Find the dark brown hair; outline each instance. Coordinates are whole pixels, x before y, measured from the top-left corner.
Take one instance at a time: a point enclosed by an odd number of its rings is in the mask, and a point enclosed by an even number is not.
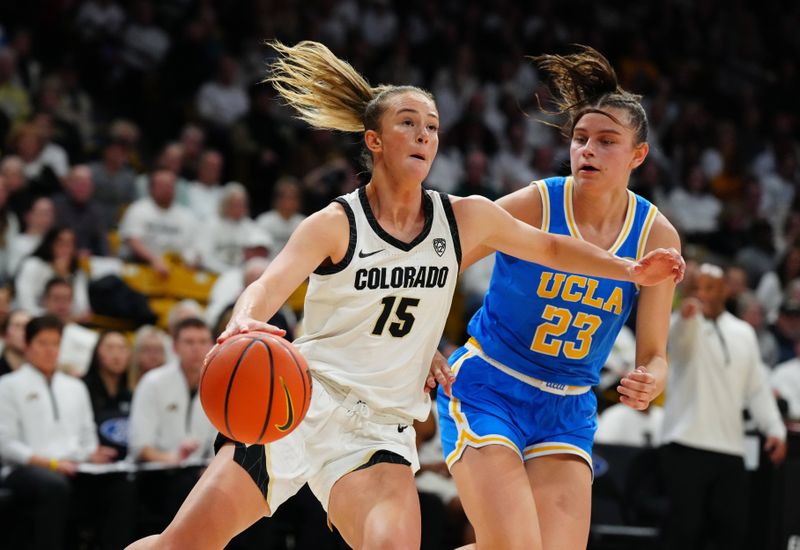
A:
[[[637,144],[648,141],[648,123],[646,113],[641,104],[641,96],[626,91],[620,86],[614,69],[603,55],[589,46],[577,45],[579,52],[563,56],[552,54],[531,57],[543,71],[549,73],[551,88],[556,99],[554,113],[567,115],[567,120],[562,127],[563,134],[570,138],[575,126],[582,116],[588,113],[595,112],[601,113],[634,130]],[[631,119],[627,122],[618,120],[605,110],[607,108],[618,108],[626,111]]]

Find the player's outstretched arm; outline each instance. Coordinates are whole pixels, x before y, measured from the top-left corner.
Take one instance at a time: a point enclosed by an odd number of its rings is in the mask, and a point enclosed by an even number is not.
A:
[[[665,281],[661,284],[641,289],[637,306],[636,343],[636,368],[624,376],[617,389],[622,403],[636,410],[644,410],[666,387],[668,367],[667,358],[667,344],[675,285],[673,281]],[[677,232],[663,215],[659,214],[652,228],[647,245],[647,250],[659,248],[680,248],[680,240]]]
[[[321,264],[328,258],[337,261],[345,255],[349,241],[349,222],[341,205],[334,203],[304,220],[293,233],[287,244],[259,278],[246,288],[237,301],[230,321],[218,340],[219,343],[237,333],[253,331],[262,331],[282,335],[284,331],[264,322],[274,315],[298,286]]]
[[[618,257],[587,242],[567,236],[548,234],[514,218],[509,213],[483,197],[472,196],[464,198],[453,198],[453,206],[458,222],[461,235],[462,249],[468,252],[474,247],[487,246],[524,260],[538,263],[554,269],[591,276],[634,282],[643,286],[655,285],[670,278],[676,282],[682,280],[685,264],[677,249],[656,249],[640,260],[634,261]]]

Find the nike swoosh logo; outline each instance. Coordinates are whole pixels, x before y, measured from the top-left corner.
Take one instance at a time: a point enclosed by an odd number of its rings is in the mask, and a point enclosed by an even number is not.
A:
[[[360,253],[358,254],[359,258],[365,258],[373,255],[383,251],[384,249],[380,249],[372,252],[366,253],[363,252],[363,250],[358,252]]]
[[[408,425],[398,425],[397,428],[398,433],[403,433],[408,427]]]
[[[284,432],[289,430],[292,426],[294,422],[294,409],[290,393],[284,381],[283,377],[280,377],[281,384],[283,388],[285,395],[287,406],[287,419],[285,424],[281,426],[275,423],[275,426],[279,431]]]

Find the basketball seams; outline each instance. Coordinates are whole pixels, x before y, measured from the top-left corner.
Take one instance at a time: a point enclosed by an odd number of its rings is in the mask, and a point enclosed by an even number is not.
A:
[[[258,340],[253,339],[240,353],[236,363],[233,368],[229,379],[225,397],[223,409],[224,413],[224,420],[226,428],[232,440],[237,440],[236,439],[230,427],[228,407],[233,384],[237,372],[241,363],[249,350]]]
[[[312,380],[305,359],[291,343],[277,336],[260,332],[238,334],[222,343],[217,351],[207,362],[201,376],[199,392],[202,404],[208,418],[229,439],[247,444],[265,444],[279,439],[298,426],[310,408],[312,396]],[[289,384],[283,383],[284,391],[278,388],[278,393],[285,394],[284,406],[290,414],[285,422],[292,420],[287,430],[282,430],[276,423],[279,433],[273,429],[273,416],[281,418],[282,414],[271,409],[277,407],[283,410],[280,399],[276,399],[275,390],[276,381],[285,379]],[[266,351],[266,356],[253,347],[257,342],[261,343]],[[300,377],[292,375],[292,363]],[[259,431],[259,415],[263,424]],[[264,384],[269,384],[269,389],[265,392]],[[301,396],[300,405],[294,400]]]
[[[256,441],[261,441],[265,434],[268,428],[271,416],[274,397],[274,390],[275,386],[274,382],[275,374],[273,354],[270,346],[261,338],[254,338],[254,342],[258,342],[262,344],[268,352],[269,360],[270,386],[266,417],[261,431]]]

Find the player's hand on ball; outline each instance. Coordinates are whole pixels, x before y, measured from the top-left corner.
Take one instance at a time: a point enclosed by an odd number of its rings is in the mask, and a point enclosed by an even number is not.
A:
[[[283,337],[286,331],[268,323],[251,318],[244,315],[235,315],[229,322],[225,329],[216,340],[218,344],[223,342],[232,336],[237,334],[253,332],[263,332]]]
[[[685,262],[676,249],[672,248],[659,248],[652,251],[640,260],[634,263],[631,268],[632,281],[642,286],[652,286],[671,278],[677,285],[683,278],[686,266]]]
[[[620,395],[620,402],[636,410],[645,410],[649,405],[651,401],[657,397],[656,388],[655,377],[644,368],[640,366],[621,379],[620,383],[617,387],[617,390]]]

